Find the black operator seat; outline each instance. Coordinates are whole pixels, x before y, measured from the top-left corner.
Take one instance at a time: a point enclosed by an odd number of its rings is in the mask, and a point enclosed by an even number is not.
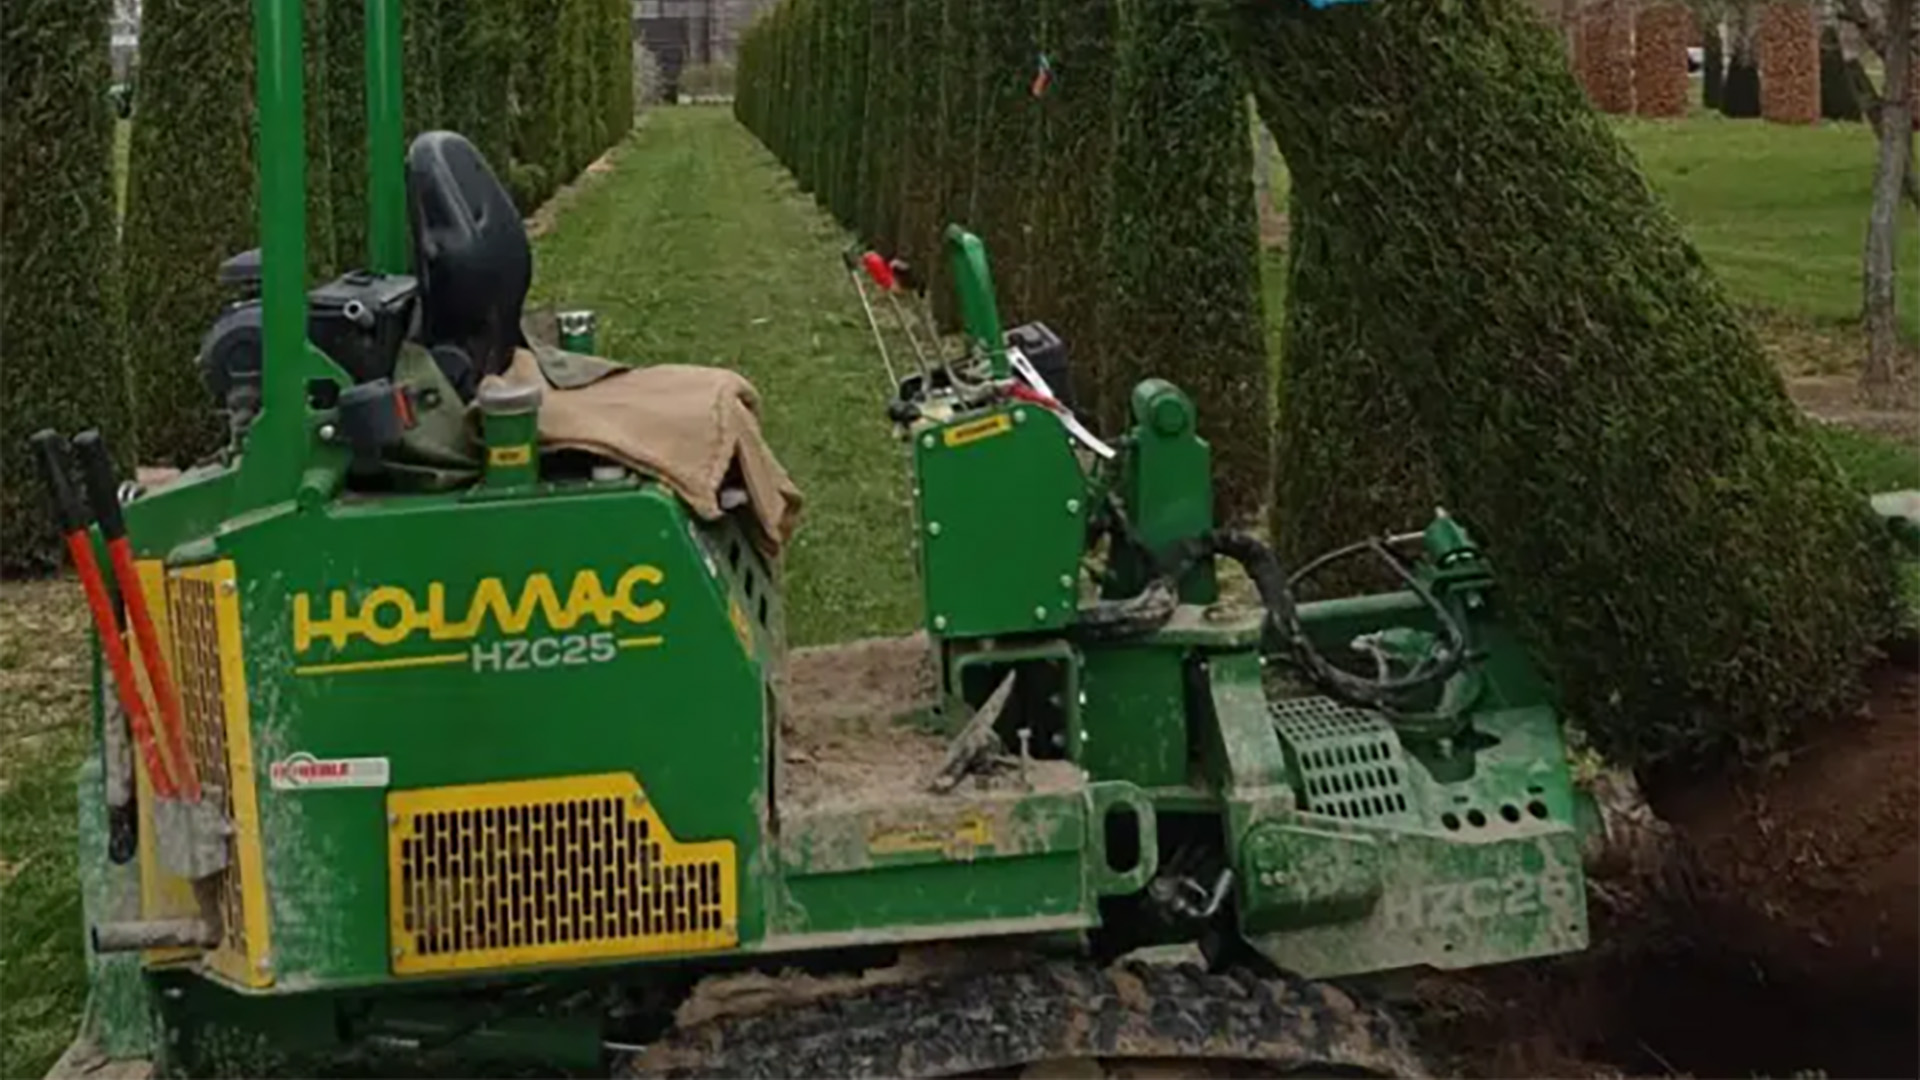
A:
[[[522,345],[521,317],[531,278],[532,260],[529,241],[519,211],[479,150],[466,137],[447,131],[430,131],[415,137],[406,158],[407,194],[416,273],[422,290],[422,338],[445,367],[447,347],[457,348],[471,365],[474,380],[506,370],[516,348]]]

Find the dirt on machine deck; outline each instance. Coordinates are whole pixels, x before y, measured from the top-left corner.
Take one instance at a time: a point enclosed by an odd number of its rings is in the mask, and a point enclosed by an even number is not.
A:
[[[951,739],[927,726],[926,717],[939,700],[939,681],[929,640],[923,632],[907,636],[867,639],[836,645],[797,649],[790,653],[781,682],[780,743],[776,774],[776,806],[790,812],[849,809],[872,805],[900,805],[936,798],[926,787],[948,757]],[[1069,762],[1055,760],[1033,760],[974,773],[952,792],[955,797],[980,792],[1047,792],[1071,790],[1084,782],[1083,774]]]

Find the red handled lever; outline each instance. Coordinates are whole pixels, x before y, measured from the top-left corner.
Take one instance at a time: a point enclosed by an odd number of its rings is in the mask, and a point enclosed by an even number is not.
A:
[[[897,282],[891,265],[876,252],[869,251],[862,256],[861,262],[870,279],[884,292],[894,292],[897,287]]]
[[[126,713],[156,794],[171,799],[177,790],[155,741],[144,702],[135,684],[133,671],[88,534],[88,515],[71,481],[66,443],[53,431],[42,430],[31,437],[63,536],[80,578],[94,624],[121,703]]]
[[[105,440],[98,430],[87,430],[73,438],[93,513],[104,538],[118,589],[125,602],[136,643],[154,695],[167,750],[178,769],[180,790],[191,802],[200,800],[200,784],[186,749],[180,699],[173,682],[170,667],[163,654],[145,591],[141,587],[117,494],[117,481]]]

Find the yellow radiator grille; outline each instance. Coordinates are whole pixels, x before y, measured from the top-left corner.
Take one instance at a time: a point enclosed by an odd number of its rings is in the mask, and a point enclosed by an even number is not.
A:
[[[173,657],[173,671],[180,695],[187,747],[206,799],[212,800],[233,828],[228,868],[210,881],[221,917],[222,940],[208,956],[208,965],[229,978],[248,986],[263,987],[272,981],[249,725],[234,563],[223,561],[179,570],[168,575],[165,619]]]
[[[735,850],[732,841],[679,842],[671,835],[635,779],[627,773],[394,792],[388,796],[390,921],[395,973],[406,974],[729,948],[738,942]]]
[[[215,604],[215,587],[211,582],[174,576],[170,582],[170,607],[175,649],[175,669],[181,701],[188,750],[206,798],[214,801],[229,822],[233,817],[224,728],[224,708]],[[223,930],[222,949],[245,956],[246,938],[237,873],[220,873],[216,885]]]

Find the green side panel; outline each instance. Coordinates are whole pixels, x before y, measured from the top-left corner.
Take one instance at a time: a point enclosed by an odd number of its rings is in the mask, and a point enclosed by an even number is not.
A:
[[[951,928],[954,936],[995,931],[987,924],[1006,923],[998,932],[1019,932],[1021,922],[1050,921],[1053,928],[1096,925],[1098,896],[1138,891],[1157,869],[1154,811],[1138,788],[1125,784],[1101,784],[1059,793],[926,797],[841,811],[815,811],[782,823],[778,851],[781,897],[772,914],[771,947],[783,947],[783,940],[826,934],[841,943],[898,940],[916,927]],[[1123,808],[1139,822],[1143,859],[1117,871],[1107,861],[1104,816]]]
[[[85,941],[88,926],[111,921],[140,918],[140,886],[137,860],[118,867],[109,858],[105,784],[101,760],[96,749],[77,769],[78,822],[77,851],[84,925],[78,929]],[[88,999],[82,1034],[108,1058],[145,1058],[153,1052],[152,1004],[138,953],[102,954],[87,947]]]
[[[1085,700],[1078,712],[1080,730],[1068,736],[1076,761],[1094,778],[1129,781],[1147,788],[1184,784],[1189,778],[1189,731],[1182,677],[1185,651],[1159,647],[1088,647],[1081,680]]]
[[[953,422],[924,428],[916,436],[914,456],[918,487],[918,535],[927,624],[937,636],[964,637],[1059,629],[1071,621],[1077,600],[1076,585],[1087,516],[1085,481],[1060,421],[1047,410],[1018,404],[975,412]]]
[[[676,840],[733,840],[739,862],[741,941],[752,942],[765,926],[758,862],[766,800],[763,670],[730,616],[736,579],[723,571],[679,501],[650,485],[508,500],[445,495],[353,500],[245,524],[221,538],[221,553],[237,562],[254,753],[271,912],[276,991],[378,981],[389,977],[385,791],[377,787],[276,790],[268,781],[273,763],[303,752],[321,759],[387,758],[392,790],[621,772],[635,775]],[[752,634],[758,652],[771,633],[761,626]]]
[[[124,510],[130,542],[142,557],[164,558],[174,546],[188,539],[212,534],[229,513],[237,484],[238,469],[230,467],[211,466],[190,471],[175,481],[126,505]]]
[[[169,1036],[156,1050],[159,1075],[252,1077],[323,1075],[330,1056],[339,1050],[339,1019],[333,998],[323,993],[290,997],[238,993],[216,983],[181,972],[157,974],[159,1014]]]
[[[1572,828],[1531,825],[1497,838],[1489,836],[1472,842],[1412,833],[1379,833],[1372,845],[1384,891],[1365,915],[1274,934],[1249,936],[1250,942],[1278,965],[1308,977],[1327,977],[1429,964],[1448,970],[1576,951],[1587,945],[1585,898],[1578,843]],[[1275,866],[1244,863],[1259,900],[1291,898],[1301,887],[1283,877],[1275,887],[1260,886],[1261,875],[1322,872],[1357,873],[1348,854],[1293,845],[1280,847],[1296,860]],[[1339,905],[1315,913],[1327,918],[1350,915]],[[1357,828],[1329,823],[1328,831]],[[1323,881],[1320,892],[1335,891]]]
[[[1241,924],[1250,941],[1277,964],[1311,977],[1327,977],[1421,965],[1461,968],[1568,952],[1586,946],[1587,926],[1576,799],[1558,719],[1546,687],[1517,641],[1498,622],[1480,581],[1459,581],[1473,642],[1484,657],[1469,690],[1464,725],[1446,737],[1319,697],[1281,697],[1270,706],[1269,729],[1279,741],[1288,798],[1229,810],[1239,875]],[[1306,605],[1302,619],[1327,650],[1359,633],[1430,625],[1424,606],[1404,593]]]

